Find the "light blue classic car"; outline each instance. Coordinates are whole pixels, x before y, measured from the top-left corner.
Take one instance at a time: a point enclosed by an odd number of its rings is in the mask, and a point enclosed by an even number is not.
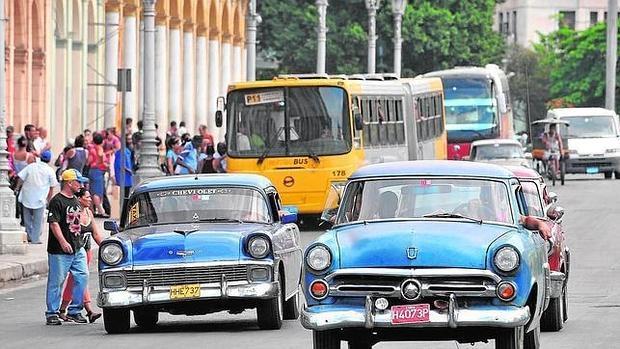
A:
[[[348,341],[350,348],[370,348],[379,341],[428,340],[455,340],[464,344],[493,339],[497,349],[539,348],[540,318],[549,301],[550,276],[545,242],[537,233],[527,230],[520,222],[527,209],[518,179],[509,171],[496,165],[450,161],[414,161],[373,165],[362,168],[351,176],[337,208],[326,210],[323,218],[334,226],[308,246],[305,252],[303,286],[307,303],[302,309],[301,320],[304,327],[313,331],[314,349],[340,349],[340,341]]]
[[[130,310],[138,327],[148,328],[157,325],[159,311],[174,314],[197,315],[226,310],[232,313],[241,313],[244,309],[257,308],[258,326],[263,329],[279,329],[283,319],[297,319],[299,312],[299,288],[302,264],[299,229],[295,223],[296,214],[287,212],[282,209],[277,191],[267,178],[257,175],[227,174],[166,177],[143,182],[133,191],[121,220],[120,229],[113,221],[105,222],[105,228],[112,231],[112,236],[101,244],[99,252],[99,285],[98,304],[103,310],[105,328],[108,333],[123,333],[130,329]]]

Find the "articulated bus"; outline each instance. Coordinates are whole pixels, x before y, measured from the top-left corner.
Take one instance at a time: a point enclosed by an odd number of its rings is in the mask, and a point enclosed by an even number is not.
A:
[[[458,160],[469,155],[471,143],[476,140],[502,138],[511,138],[514,134],[512,109],[508,84],[508,80],[504,72],[496,65],[490,64],[484,67],[459,67],[452,69],[427,73],[424,77],[441,77],[444,87],[446,114],[446,127],[448,131],[448,158]]]
[[[382,78],[353,76],[301,75],[278,76],[272,80],[236,83],[229,86],[227,97],[218,99],[218,106],[226,108],[216,113],[216,125],[222,127],[224,111],[226,116],[226,141],[228,145],[227,171],[263,174],[269,178],[279,190],[284,206],[295,206],[301,215],[316,215],[321,213],[331,186],[341,188],[353,171],[365,164],[412,159],[446,159],[446,133],[441,80],[437,78],[399,79],[386,80]]]

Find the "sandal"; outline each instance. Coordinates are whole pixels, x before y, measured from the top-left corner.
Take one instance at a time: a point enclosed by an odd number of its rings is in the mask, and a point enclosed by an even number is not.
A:
[[[59,313],[58,317],[63,321],[66,322],[72,321],[67,317],[66,311],[65,310],[61,310]]]
[[[87,312],[87,315],[89,323],[94,323],[97,319],[101,317],[102,314],[101,313],[93,312]]]

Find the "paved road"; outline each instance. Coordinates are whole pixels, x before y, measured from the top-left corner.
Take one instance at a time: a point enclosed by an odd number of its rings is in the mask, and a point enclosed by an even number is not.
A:
[[[573,257],[572,273],[569,286],[570,318],[563,330],[558,333],[542,333],[542,348],[573,348],[604,349],[620,347],[620,254],[620,231],[617,227],[620,220],[620,180],[610,181],[595,177],[571,177],[565,187],[556,187],[562,204],[566,210],[565,222]],[[44,281],[38,281],[17,289],[0,291],[0,348],[72,347],[85,345],[90,348],[195,348],[311,348],[311,334],[302,328],[297,321],[286,321],[281,331],[261,331],[257,329],[254,311],[247,311],[239,315],[219,313],[206,316],[190,317],[162,315],[158,331],[149,333],[140,332],[134,327],[131,334],[114,336],[106,335],[101,322],[88,325],[65,324],[58,327],[45,326],[43,316],[45,294]],[[430,343],[380,343],[375,348],[470,348],[468,344],[459,345],[453,342],[434,342]],[[309,231],[302,233],[306,244],[320,232]],[[476,344],[474,348],[493,348],[492,344]],[[96,278],[93,273],[91,287],[95,293]]]

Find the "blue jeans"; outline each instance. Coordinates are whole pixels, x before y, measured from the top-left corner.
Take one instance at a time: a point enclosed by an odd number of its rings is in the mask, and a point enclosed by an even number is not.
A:
[[[24,206],[22,213],[26,232],[28,236],[28,240],[33,243],[41,243],[40,238],[42,230],[42,226],[45,218],[45,207],[34,209],[29,208]]]
[[[74,281],[74,285],[72,299],[67,311],[68,315],[74,315],[82,312],[84,294],[88,279],[88,269],[86,261],[86,253],[84,248],[80,248],[75,254],[48,254],[48,261],[49,269],[46,293],[46,300],[47,310],[45,313],[46,317],[53,315],[58,315],[61,301],[62,288],[69,272],[73,275]]]

